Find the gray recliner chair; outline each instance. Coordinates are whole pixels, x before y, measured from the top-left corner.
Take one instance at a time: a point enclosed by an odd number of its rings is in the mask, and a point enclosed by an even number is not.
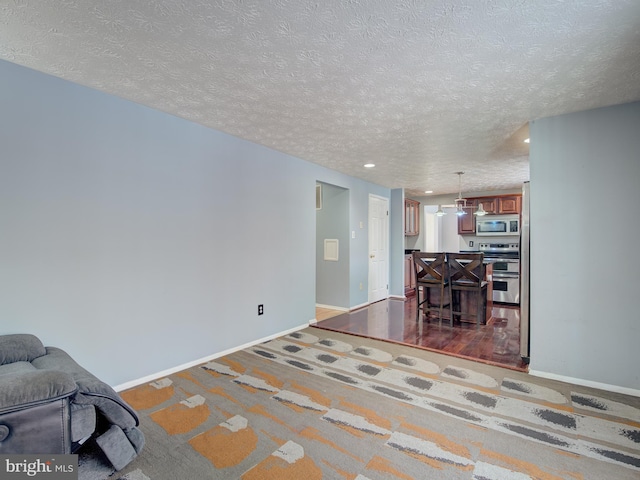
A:
[[[85,441],[92,437],[103,451],[116,470],[120,470],[134,459],[144,447],[144,434],[138,429],[139,421],[136,413],[113,389],[76,363],[65,351],[54,347],[45,347],[37,337],[29,334],[0,335],[0,454],[56,454],[75,453]]]

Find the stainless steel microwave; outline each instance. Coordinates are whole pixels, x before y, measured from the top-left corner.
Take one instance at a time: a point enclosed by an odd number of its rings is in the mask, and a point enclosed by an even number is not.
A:
[[[520,234],[520,220],[518,215],[488,215],[480,217],[476,217],[476,236],[511,236]]]

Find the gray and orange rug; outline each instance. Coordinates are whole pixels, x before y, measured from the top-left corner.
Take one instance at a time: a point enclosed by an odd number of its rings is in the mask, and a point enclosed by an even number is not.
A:
[[[533,377],[526,374],[394,344],[312,328],[244,350],[122,393],[123,397],[139,412],[147,443],[141,456],[121,472],[114,472],[94,458],[81,456],[80,479],[109,478],[128,480],[195,479],[342,479],[346,480],[407,479],[640,479],[640,398],[611,393]]]

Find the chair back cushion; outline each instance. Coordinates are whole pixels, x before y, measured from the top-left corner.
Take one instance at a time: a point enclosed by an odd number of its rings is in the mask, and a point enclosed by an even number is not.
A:
[[[45,348],[41,341],[36,336],[29,334],[10,334],[10,335],[0,335],[0,365],[16,362],[29,362],[47,353]]]

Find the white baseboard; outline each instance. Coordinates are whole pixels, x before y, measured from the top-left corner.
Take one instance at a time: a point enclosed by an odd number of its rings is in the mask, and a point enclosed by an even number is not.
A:
[[[405,300],[408,298],[404,295],[390,295],[389,298],[392,299]]]
[[[351,307],[350,307],[348,311],[352,311],[360,309],[368,306],[372,304],[371,302],[367,302],[362,304]],[[406,301],[407,297],[405,296],[391,295],[386,298],[388,299],[396,299]]]
[[[350,310],[349,309],[344,307],[332,306],[333,305],[316,304],[316,307],[319,308],[325,308],[340,311],[346,312]]]
[[[640,390],[614,385],[591,381],[583,379],[571,377],[533,370],[529,370],[528,374],[535,376],[577,385],[613,392],[640,397]]]
[[[371,304],[368,302],[364,303],[359,305],[353,306],[349,308],[349,311],[352,311],[357,310],[368,306]]]
[[[367,307],[372,304],[369,301],[364,303],[347,308],[327,305],[317,304],[316,303],[316,307],[333,309],[346,312],[350,312],[361,309]],[[397,299],[405,301],[407,298],[406,296],[390,295],[387,299]]]
[[[310,324],[304,324],[260,339],[210,355],[163,371],[159,372],[134,380],[118,385],[113,387],[117,392],[132,388],[172,374],[216,359],[230,354],[253,346],[279,337],[284,336],[308,327]]]

